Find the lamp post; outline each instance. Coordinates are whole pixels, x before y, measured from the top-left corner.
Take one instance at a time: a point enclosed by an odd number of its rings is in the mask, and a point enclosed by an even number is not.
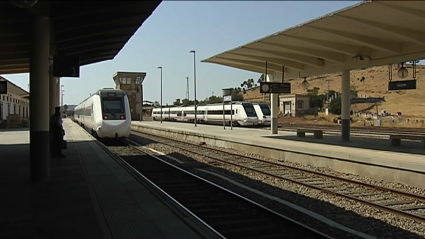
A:
[[[160,79],[161,85],[161,94],[160,98],[161,96],[160,101],[161,113],[160,120],[161,124],[162,122],[162,66],[160,66],[157,68],[161,70],[161,81]]]
[[[63,89],[64,85],[61,85],[61,105],[62,109],[64,105],[63,99],[64,91]]]
[[[140,112],[139,119],[140,123],[142,121],[143,113],[143,91],[142,80],[143,79],[139,78],[140,82]]]
[[[185,77],[187,78],[186,91],[186,98],[189,102],[189,77]]]
[[[197,110],[196,89],[196,65],[195,54],[195,50],[191,50],[190,53],[193,53],[194,59],[194,97],[195,113],[195,127],[197,127]]]

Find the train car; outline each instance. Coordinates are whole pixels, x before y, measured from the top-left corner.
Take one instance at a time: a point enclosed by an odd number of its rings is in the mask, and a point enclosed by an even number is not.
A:
[[[257,125],[260,123],[252,103],[248,102],[232,102],[232,106],[229,103],[224,105],[224,120],[223,117],[223,104],[220,103],[216,104],[202,105],[197,107],[197,123],[216,124],[223,124],[223,119],[226,125],[230,125],[231,120],[234,125],[245,126],[250,126]],[[165,121],[190,122],[195,122],[195,111],[194,106],[187,106],[185,107],[170,107],[162,108],[162,119]],[[153,120],[161,120],[161,108],[155,108],[152,112],[152,116]]]
[[[104,89],[100,89],[75,107],[74,119],[84,128],[99,138],[125,138],[129,137],[131,129],[131,117],[129,103],[127,94],[123,90],[106,88]]]
[[[259,119],[261,123],[260,124],[264,126],[270,126],[271,124],[271,111],[268,104],[264,103],[253,103],[253,106]]]

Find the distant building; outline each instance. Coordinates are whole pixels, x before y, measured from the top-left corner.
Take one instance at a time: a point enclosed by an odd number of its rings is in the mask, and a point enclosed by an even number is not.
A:
[[[142,84],[144,79],[146,76],[146,72],[116,72],[113,77],[113,79],[116,85],[115,89],[120,89],[126,92],[127,96],[128,96],[131,114],[131,120],[139,120],[143,114],[143,109],[141,113],[141,109],[143,100],[143,88]]]
[[[280,111],[283,115],[295,117],[301,117],[305,115],[316,115],[318,114],[317,109],[314,109],[310,108],[310,99],[308,95],[296,94],[281,94],[283,95],[279,95],[279,99],[280,105],[279,104]]]
[[[7,85],[7,94],[0,94],[0,122],[7,119],[8,116],[12,115],[20,117],[21,119],[25,119],[29,118],[29,92],[23,89],[16,85],[12,82],[0,76],[0,81],[4,81],[8,82]]]

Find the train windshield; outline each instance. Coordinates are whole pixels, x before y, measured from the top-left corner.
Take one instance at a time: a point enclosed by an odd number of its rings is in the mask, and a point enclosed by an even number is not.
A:
[[[124,113],[123,97],[121,95],[117,95],[114,93],[110,93],[108,92],[107,96],[103,96],[102,99],[102,112],[105,113],[115,114],[116,113]]]
[[[263,115],[267,116],[271,116],[271,112],[269,106],[266,104],[260,104],[261,112],[262,110]]]
[[[103,113],[124,113],[124,110],[123,105],[121,100],[103,100]]]
[[[243,107],[244,108],[246,113],[248,117],[256,117],[257,115],[254,108],[252,104],[246,103],[242,103]]]

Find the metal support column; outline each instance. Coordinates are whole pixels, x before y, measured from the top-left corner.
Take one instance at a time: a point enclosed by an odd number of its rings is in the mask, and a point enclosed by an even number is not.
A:
[[[342,91],[341,106],[341,126],[342,141],[349,141],[350,139],[350,71],[348,70],[343,70],[341,75],[342,79],[341,78],[342,82],[341,84],[342,88],[341,93]]]
[[[143,86],[141,82],[140,87],[140,121],[143,121]]]
[[[55,87],[56,91],[55,92],[55,98],[56,106],[58,107],[60,106],[60,102],[61,86],[61,81],[60,77],[56,77],[56,83]]]
[[[55,91],[57,91],[56,85],[57,79],[56,77],[53,77],[53,65],[50,65],[49,70],[49,116],[53,115],[55,111],[55,107],[59,105],[56,104],[56,94],[59,93]]]
[[[31,22],[30,61],[30,113],[31,117],[30,130],[30,167],[31,181],[36,182],[50,180],[49,131],[49,64],[50,20],[47,16],[38,15],[34,15]]]
[[[271,101],[270,105],[271,109],[271,118],[272,116],[271,123],[271,133],[274,134],[278,134],[278,111],[279,113],[278,104],[278,94],[274,93],[272,93],[271,96]],[[271,82],[273,81],[274,77],[273,75],[267,74],[266,77],[266,81]]]

